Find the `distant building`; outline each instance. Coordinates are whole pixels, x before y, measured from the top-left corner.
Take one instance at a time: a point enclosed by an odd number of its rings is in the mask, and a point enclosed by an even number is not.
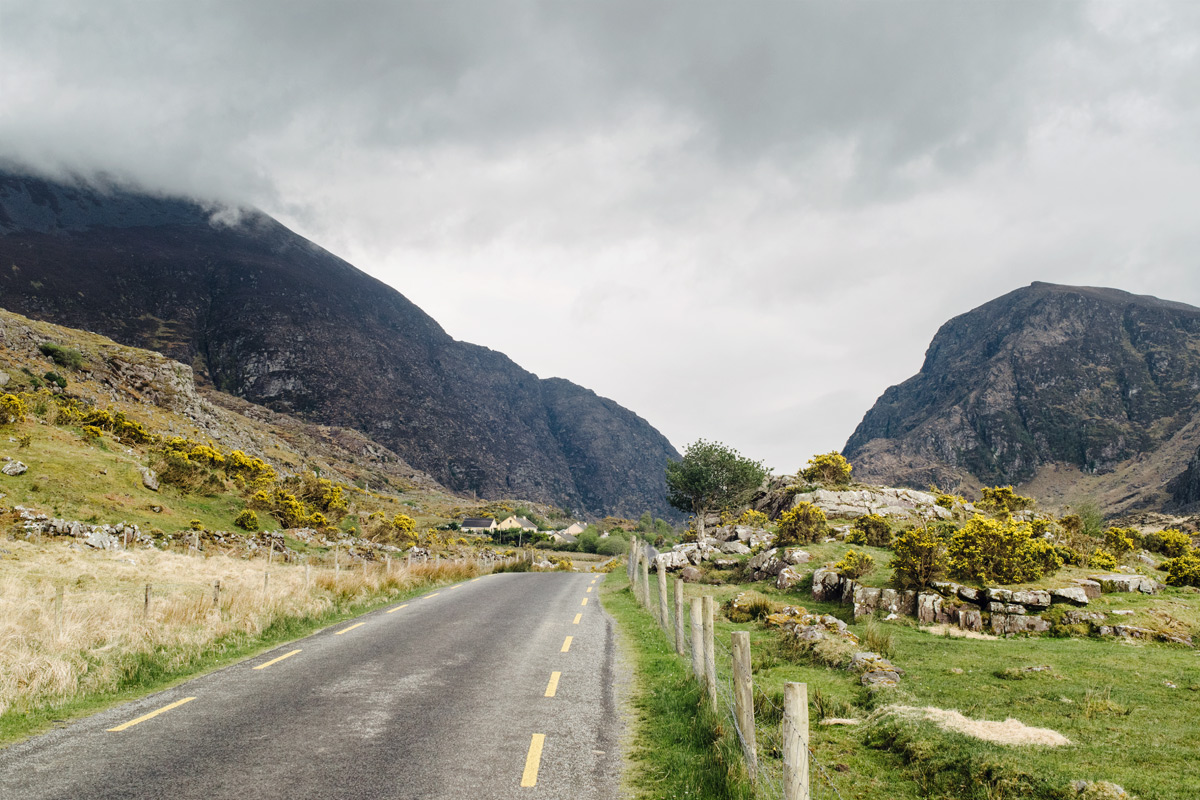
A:
[[[573,544],[577,542],[577,538],[576,536],[565,531],[555,531],[550,534],[550,537],[554,542],[559,543]]]
[[[538,526],[526,518],[522,517],[510,516],[496,525],[497,530],[508,530],[519,529],[530,532],[537,532]]]
[[[465,532],[485,533],[489,533],[497,529],[497,524],[495,519],[491,518],[466,518],[460,524],[460,529]]]
[[[586,526],[579,522],[573,522],[572,524],[563,530],[563,533],[568,534],[573,536],[577,536],[586,530]]]

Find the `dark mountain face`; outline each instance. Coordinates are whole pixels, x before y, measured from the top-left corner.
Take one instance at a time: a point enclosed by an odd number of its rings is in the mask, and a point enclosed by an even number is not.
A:
[[[967,474],[984,483],[1020,483],[1032,479],[1041,466],[1054,462],[1072,465],[1089,474],[1105,473],[1126,460],[1152,452],[1196,417],[1200,377],[1200,308],[1111,290],[1033,283],[949,321],[936,333],[919,374],[887,390],[862,420],[843,451],[865,479],[922,485],[937,481],[950,486]]]
[[[191,365],[218,388],[273,409],[361,430],[452,489],[559,503],[577,510],[635,516],[646,510],[666,515],[664,464],[679,455],[663,436],[634,413],[565,380],[541,380],[493,350],[452,340],[435,321],[401,295],[258,212],[244,214],[234,225],[214,222],[210,211],[190,202],[64,185],[25,177],[0,175],[0,306],[29,316],[102,333],[122,342],[157,350]]]

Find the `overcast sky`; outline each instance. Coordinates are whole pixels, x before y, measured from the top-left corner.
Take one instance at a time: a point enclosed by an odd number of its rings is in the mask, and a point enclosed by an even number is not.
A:
[[[502,351],[539,376],[564,376],[636,410],[681,448],[698,437],[722,440],[780,472],[795,470],[814,453],[840,448],[882,390],[916,373],[932,335],[945,320],[1033,280],[1108,286],[1200,305],[1200,48],[1200,3],[1132,2],[616,2],[192,0],[188,3],[0,0],[0,154],[46,171],[107,172],[154,190],[254,205],[407,295],[456,337]]]

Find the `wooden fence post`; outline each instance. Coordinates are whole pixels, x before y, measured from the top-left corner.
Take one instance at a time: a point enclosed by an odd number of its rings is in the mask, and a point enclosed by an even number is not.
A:
[[[264,571],[264,587],[263,589],[265,595],[268,591],[269,579],[269,571]]]
[[[809,746],[807,686],[803,683],[786,682],[784,688],[784,716],[782,729],[783,739],[784,792],[785,800],[810,800],[809,763]]]
[[[648,609],[650,598],[649,593],[648,560],[643,552],[641,559],[640,565],[641,591],[641,603],[643,607]]]
[[[62,630],[62,613],[64,589],[62,585],[56,586],[55,607],[55,624],[56,636],[61,636]]]
[[[750,638],[747,631],[732,632],[732,650],[734,681],[735,711],[748,772],[751,781],[756,782],[758,768],[757,755]]]
[[[305,566],[305,590],[306,594],[310,591],[310,576],[311,566],[306,559]]]
[[[213,588],[213,602],[214,608],[219,608],[220,580],[215,580]]]
[[[630,538],[626,567],[628,580],[633,588],[636,575],[636,556],[639,551],[639,542],[638,537],[634,536]]]
[[[148,616],[148,612],[150,603],[151,591],[151,584],[145,584],[143,616],[145,620]]]
[[[666,571],[663,558],[655,558],[657,576],[658,592],[658,612],[660,619],[660,623],[665,632],[669,632],[671,624],[668,603],[668,585]]]
[[[702,598],[698,597],[692,599],[690,610],[691,614],[691,649],[693,673],[697,683],[704,684],[704,678],[703,621]]]
[[[703,627],[705,679],[709,697],[714,709],[717,708],[717,686],[714,639],[714,598],[710,595],[705,595],[703,599]]]
[[[677,577],[674,586],[675,644],[677,653],[682,656],[686,655],[685,648],[684,597],[683,582],[681,578]]]
[[[335,582],[340,574],[339,548],[337,543],[335,543]]]

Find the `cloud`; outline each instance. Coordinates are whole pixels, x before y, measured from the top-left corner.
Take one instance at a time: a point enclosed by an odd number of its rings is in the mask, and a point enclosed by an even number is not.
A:
[[[254,204],[407,294],[456,336],[498,349],[539,374],[569,377],[638,411],[681,446],[701,436],[723,440],[781,470],[793,470],[815,452],[839,448],[877,395],[918,370],[928,340],[946,319],[1032,280],[1108,285],[1200,304],[1192,210],[1197,204],[1200,12],[1184,2],[1014,3],[544,2],[86,2],[0,0],[0,154],[53,173],[103,171],[156,190]]]

